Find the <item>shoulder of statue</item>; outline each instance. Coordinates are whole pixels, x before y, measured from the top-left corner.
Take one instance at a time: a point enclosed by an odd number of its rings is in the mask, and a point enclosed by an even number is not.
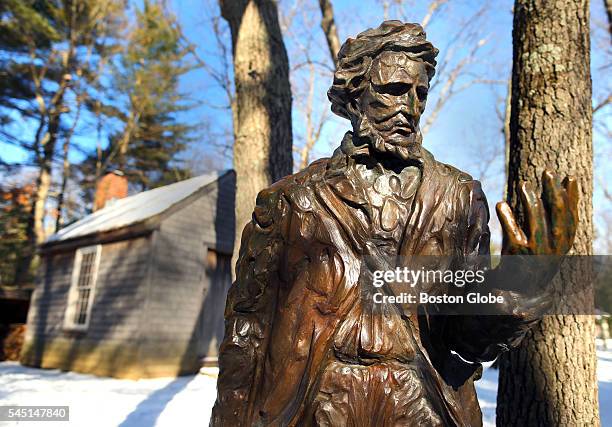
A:
[[[253,215],[254,220],[260,227],[267,227],[275,222],[280,223],[282,218],[286,216],[293,209],[307,211],[311,209],[314,203],[314,196],[312,188],[315,183],[322,180],[329,161],[328,157],[313,162],[304,169],[294,174],[286,176],[269,187],[261,191],[257,197],[255,209]]]
[[[423,151],[428,154],[424,158],[425,167],[429,166],[430,171],[429,175],[435,175],[435,178],[439,180],[441,185],[453,191],[456,202],[458,208],[465,208],[466,213],[476,209],[480,209],[483,204],[488,214],[488,207],[486,197],[482,189],[480,181],[475,179],[469,174],[451,165],[435,160],[432,154],[423,149]]]
[[[472,183],[477,183],[479,184],[477,180],[474,180],[472,176],[451,165],[438,161],[434,157],[429,151],[422,148],[424,168],[434,169],[437,175],[449,184],[452,183],[456,183],[464,185],[472,185]]]

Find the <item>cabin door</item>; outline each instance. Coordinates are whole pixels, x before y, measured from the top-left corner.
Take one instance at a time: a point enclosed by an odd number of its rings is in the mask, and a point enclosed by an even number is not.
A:
[[[207,251],[205,263],[204,292],[203,304],[200,317],[200,335],[199,356],[202,360],[204,364],[216,364],[219,346],[223,338],[224,324],[224,319],[223,317],[227,292],[231,283],[231,255],[221,253],[209,248]]]

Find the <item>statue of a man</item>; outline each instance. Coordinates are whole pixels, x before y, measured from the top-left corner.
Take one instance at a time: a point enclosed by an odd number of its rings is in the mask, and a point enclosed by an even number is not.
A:
[[[502,351],[516,345],[540,314],[537,298],[523,306],[518,291],[497,289],[497,295],[511,296],[504,304],[492,305],[486,315],[431,315],[441,307],[418,304],[377,304],[371,296],[373,271],[396,268],[415,256],[435,257],[448,268],[487,269],[489,251],[488,206],[479,182],[451,166],[438,162],[422,147],[419,120],[425,108],[430,81],[435,71],[437,50],[427,41],[421,25],[388,21],[349,40],[342,47],[329,96],[335,113],[351,121],[353,131],[347,132],[331,158],[318,160],[299,173],[286,177],[259,194],[252,220],[243,231],[236,281],[227,295],[225,337],[220,349],[218,395],[211,421],[212,426],[479,426],[482,422],[473,382],[483,361],[492,360]],[[576,222],[576,182],[570,178],[561,183],[549,173],[544,173],[543,201],[524,186],[524,215],[529,226],[527,235],[518,227],[508,204],[497,205],[504,232],[504,254],[565,254],[572,244]],[[393,294],[393,286],[384,286],[379,292]]]

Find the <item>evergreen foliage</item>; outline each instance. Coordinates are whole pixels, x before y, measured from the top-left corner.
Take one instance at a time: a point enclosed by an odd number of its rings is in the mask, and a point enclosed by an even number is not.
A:
[[[194,68],[188,58],[189,50],[182,42],[181,30],[174,16],[165,9],[162,3],[146,0],[142,8],[136,11],[135,22],[126,35],[127,42],[118,63],[114,65],[111,92],[119,96],[106,106],[105,111],[109,118],[118,119],[121,123],[121,128],[112,134],[108,145],[100,155],[91,156],[82,168],[87,175],[95,174],[97,179],[104,172],[115,169],[123,170],[131,184],[141,191],[164,185],[189,177],[190,173],[182,164],[180,155],[194,139],[196,128],[177,119],[177,113],[193,108],[186,95],[179,91],[179,78]]]

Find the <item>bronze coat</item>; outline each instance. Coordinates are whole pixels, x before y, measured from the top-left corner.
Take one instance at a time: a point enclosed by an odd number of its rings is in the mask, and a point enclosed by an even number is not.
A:
[[[331,159],[320,159],[304,170],[281,180],[259,194],[252,220],[244,229],[237,269],[237,277],[228,294],[225,314],[226,326],[225,337],[220,349],[218,395],[211,421],[211,426],[294,425],[419,425],[418,408],[396,404],[373,409],[371,401],[363,408],[371,413],[361,420],[344,413],[342,421],[324,420],[319,403],[324,371],[338,356],[338,336],[351,336],[339,331],[341,327],[356,329],[361,353],[373,352],[375,359],[365,358],[348,363],[392,366],[409,365],[418,371],[419,387],[428,399],[426,403],[443,425],[480,426],[482,422],[472,379],[480,372],[478,361],[494,357],[519,332],[515,324],[506,335],[483,333],[482,328],[500,324],[497,318],[489,324],[428,316],[427,310],[402,316],[398,313],[375,313],[359,294],[367,284],[363,279],[364,256],[382,257],[371,240],[367,216],[367,203],[361,189],[350,178],[351,156],[339,148]],[[448,255],[451,265],[469,267],[470,255],[489,255],[488,207],[479,182],[459,170],[435,160],[431,154],[422,149],[422,175],[419,187],[410,205],[402,239],[397,246],[397,255]],[[452,350],[476,362],[472,364],[452,354]],[[394,267],[396,261],[389,258],[386,265]],[[404,360],[401,352],[413,353]]]

